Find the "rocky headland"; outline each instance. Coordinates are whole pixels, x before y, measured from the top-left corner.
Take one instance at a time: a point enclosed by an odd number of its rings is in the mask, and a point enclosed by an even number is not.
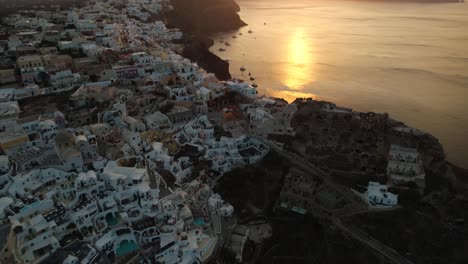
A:
[[[240,7],[234,0],[171,0],[171,4],[173,8],[169,15],[168,20],[169,24],[173,25],[181,30],[185,33],[194,34],[200,36],[206,36],[218,32],[232,30],[247,25],[246,23],[241,20],[238,14]]]
[[[226,80],[231,78],[229,71],[229,63],[225,61],[209,51],[209,49],[214,43],[207,37],[214,33],[236,29],[246,25],[240,18],[238,14],[240,7],[234,0],[171,0],[171,4],[173,8],[166,16],[167,24],[171,27],[179,28],[185,35],[185,39],[183,55],[184,56],[196,62],[209,72],[213,72],[220,80]]]
[[[231,75],[229,71],[229,63],[211,52],[209,49],[213,44],[212,40],[206,37],[193,35],[185,38],[183,53],[182,55],[190,60],[195,61],[203,68],[209,72],[214,73],[218,79],[222,80],[226,80],[231,79]]]
[[[294,102],[298,105],[298,110],[292,121],[292,125],[297,131],[295,136],[283,139],[287,147],[293,151],[305,157],[312,163],[326,171],[342,184],[350,186],[357,184],[363,184],[370,179],[366,176],[385,177],[388,157],[388,150],[391,144],[395,144],[415,148],[422,156],[426,173],[426,191],[430,192],[443,188],[464,189],[468,187],[466,183],[467,177],[464,169],[454,166],[446,160],[443,147],[437,138],[420,130],[408,127],[403,123],[391,118],[385,113],[357,113],[333,111],[323,111],[324,106],[332,103],[298,99]]]

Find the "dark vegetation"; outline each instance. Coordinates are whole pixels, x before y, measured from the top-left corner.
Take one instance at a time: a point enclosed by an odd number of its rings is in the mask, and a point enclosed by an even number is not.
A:
[[[336,263],[359,264],[373,264],[384,263],[379,259],[373,253],[361,244],[344,236],[337,230],[329,227],[329,223],[320,222],[309,215],[305,217],[300,217],[296,214],[289,213],[284,215],[280,215],[270,218],[273,229],[273,235],[266,243],[263,250],[261,259],[257,262],[262,264],[273,263],[289,263],[296,264],[322,263],[332,264]]]
[[[278,198],[279,192],[282,186],[283,178],[289,169],[289,163],[281,158],[276,152],[270,152],[262,161],[252,166],[248,166],[235,169],[222,177],[215,188],[215,192],[221,193],[223,198],[233,204],[234,208],[240,208],[237,214],[241,219],[259,214],[267,214]]]
[[[468,219],[468,201],[458,199],[452,195],[437,193],[431,196],[431,202],[421,202],[415,205],[406,206],[397,210],[356,215],[346,220],[380,241],[396,250],[404,256],[411,260],[416,264],[423,263],[452,263],[457,264],[468,263],[468,245],[467,241],[468,233],[468,228],[465,220]]]

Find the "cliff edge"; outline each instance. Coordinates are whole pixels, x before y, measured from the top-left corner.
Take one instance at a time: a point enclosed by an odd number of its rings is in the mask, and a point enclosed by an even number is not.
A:
[[[246,23],[242,21],[238,14],[240,7],[234,0],[171,0],[171,4],[174,8],[169,15],[169,24],[180,29],[184,32],[202,36],[206,36],[218,32],[232,30],[247,25]]]
[[[209,47],[214,43],[207,36],[219,32],[237,29],[248,24],[241,20],[238,14],[240,7],[234,0],[171,0],[171,4],[173,8],[166,16],[166,24],[170,27],[178,28],[186,35],[184,46],[183,56],[195,61],[206,70],[215,74],[218,79],[225,80],[232,78],[229,72],[229,63],[225,61],[209,51]]]
[[[204,69],[215,74],[216,77],[221,80],[227,80],[232,79],[229,70],[229,63],[222,59],[216,55],[210,52],[209,47],[213,45],[212,40],[206,38],[194,36],[190,38],[187,38],[184,45],[183,56],[190,59],[191,61],[195,61]]]

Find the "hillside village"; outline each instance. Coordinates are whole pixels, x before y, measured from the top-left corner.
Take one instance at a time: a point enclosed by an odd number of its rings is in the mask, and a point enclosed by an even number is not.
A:
[[[162,21],[154,21],[153,17],[171,7],[167,1],[91,2],[81,8],[48,11],[26,10],[3,18],[1,37],[1,140],[1,218],[9,230],[4,238],[1,262],[42,263],[88,263],[145,261],[149,263],[186,263],[203,262],[213,257],[226,238],[224,233],[235,209],[210,189],[210,182],[236,167],[255,163],[269,152],[269,146],[249,135],[245,116],[252,112],[252,121],[260,118],[256,112],[264,112],[265,105],[276,105],[276,111],[290,112],[290,107],[274,101],[257,101],[255,88],[241,81],[223,82],[190,61],[177,54],[182,33],[175,29],[167,29]],[[287,125],[270,116],[270,127],[279,131],[287,130]]]
[[[240,263],[245,245],[248,239],[260,243],[269,236],[252,235],[246,226],[236,222],[236,208],[212,189],[223,176],[237,168],[256,164],[272,151],[314,154],[317,162],[330,163],[319,144],[298,146],[290,140],[308,133],[306,125],[296,132],[297,111],[306,104],[315,109],[314,116],[319,123],[329,115],[346,123],[364,119],[367,131],[378,129],[386,122],[388,117],[365,115],[327,103],[304,99],[289,103],[281,99],[258,96],[257,88],[242,80],[221,80],[181,55],[183,33],[177,29],[169,29],[158,17],[172,8],[168,0],[89,1],[81,7],[62,9],[57,6],[49,10],[26,10],[4,17],[0,29],[0,179],[1,263],[205,263],[215,258],[227,244]],[[423,158],[416,147],[394,144],[387,150],[381,137],[373,138],[369,132],[351,150],[335,146],[338,153],[348,154],[360,162],[354,170],[386,174],[389,180],[385,182],[368,181],[367,189],[359,191],[348,188],[345,196],[330,183],[304,177],[303,172],[291,171],[285,179],[277,205],[281,209],[303,214],[313,211],[318,206],[334,210],[341,207],[349,194],[360,209],[390,209],[398,206],[398,195],[391,192],[390,187],[414,183],[422,193],[426,185]],[[322,147],[336,139],[331,127],[323,129]],[[384,165],[378,165],[378,160],[385,160]]]

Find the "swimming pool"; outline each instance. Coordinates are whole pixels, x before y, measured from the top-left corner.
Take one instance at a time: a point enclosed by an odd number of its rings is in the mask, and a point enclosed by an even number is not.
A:
[[[198,219],[194,219],[194,225],[198,226],[202,226],[206,225],[206,223],[204,219],[202,218],[196,218]]]
[[[123,256],[128,254],[138,249],[139,248],[138,243],[137,245],[135,241],[132,241],[124,240],[119,246],[116,251],[116,256]]]

